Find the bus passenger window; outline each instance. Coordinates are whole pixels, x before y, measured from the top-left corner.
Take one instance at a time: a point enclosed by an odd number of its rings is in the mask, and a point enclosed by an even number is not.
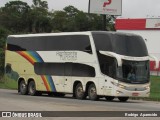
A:
[[[100,65],[100,68],[102,73],[111,77],[115,78],[116,74],[116,65],[115,58],[103,55],[98,52],[97,52]]]

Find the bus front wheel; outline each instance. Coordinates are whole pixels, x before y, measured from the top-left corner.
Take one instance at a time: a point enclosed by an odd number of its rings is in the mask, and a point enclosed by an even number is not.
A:
[[[30,81],[28,87],[28,91],[31,96],[35,96],[37,92],[36,90],[36,86],[34,81]]]
[[[99,99],[99,95],[98,97],[96,88],[94,84],[91,84],[88,89],[88,93],[89,99],[95,101]]]
[[[121,101],[119,102],[125,102],[130,98],[128,97],[119,97],[117,98]]]

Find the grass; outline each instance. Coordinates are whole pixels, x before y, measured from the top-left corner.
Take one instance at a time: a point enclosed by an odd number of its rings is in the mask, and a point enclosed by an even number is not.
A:
[[[6,87],[3,82],[0,82],[0,88],[1,88],[5,89]]]
[[[159,100],[160,102],[160,77],[158,76],[151,76],[151,86],[150,97],[148,97],[152,99]]]
[[[5,82],[5,87],[8,88],[13,89],[17,89],[17,82],[13,80],[7,80],[9,81]]]
[[[7,89],[17,89],[17,81],[7,78],[4,82],[4,77],[3,79],[2,77],[3,80],[0,80],[0,88]]]

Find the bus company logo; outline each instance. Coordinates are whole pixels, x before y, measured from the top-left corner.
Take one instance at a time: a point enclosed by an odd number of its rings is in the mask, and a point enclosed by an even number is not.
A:
[[[74,60],[73,61],[77,60],[77,52],[67,52],[63,51],[65,52],[56,52],[56,56],[59,56],[60,58],[60,60],[72,60],[70,61]]]
[[[107,0],[107,1],[103,3],[103,7],[107,7],[106,6],[111,4],[112,2],[112,0]]]

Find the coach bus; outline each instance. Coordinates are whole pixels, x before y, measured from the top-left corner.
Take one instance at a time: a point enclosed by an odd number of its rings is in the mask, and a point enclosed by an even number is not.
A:
[[[116,32],[94,31],[89,31],[87,32],[77,32],[55,33],[32,34],[20,35],[12,35],[8,36],[6,47],[5,65],[6,79],[10,78],[16,80],[18,85],[18,92],[23,95],[29,94],[33,96],[36,95],[40,95],[43,93],[48,93],[48,95],[60,96],[64,96],[66,94],[73,94],[73,97],[80,99],[84,99],[88,96],[89,100],[97,100],[101,97],[105,97],[109,101],[113,100],[115,97],[122,101],[127,101],[129,97],[148,97],[150,92],[150,85],[149,62],[149,57],[145,43],[142,37],[132,34],[120,33]]]

